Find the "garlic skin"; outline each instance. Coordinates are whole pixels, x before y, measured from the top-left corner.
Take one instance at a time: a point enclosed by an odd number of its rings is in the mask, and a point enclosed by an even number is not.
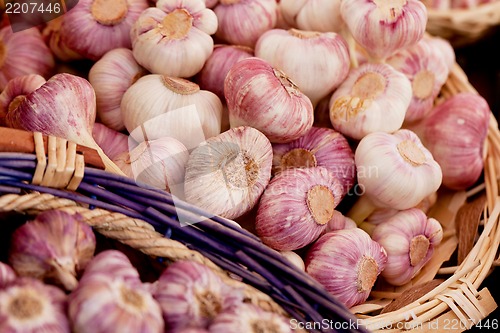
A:
[[[174,331],[190,327],[197,328],[207,328],[216,317],[217,319],[221,312],[239,305],[243,300],[243,294],[241,290],[226,285],[211,269],[204,265],[195,262],[187,261],[178,261],[168,266],[159,277],[157,287],[154,296],[161,307],[166,326],[170,330]]]
[[[330,119],[334,129],[351,138],[359,140],[371,133],[378,132],[392,133],[400,129],[403,124],[407,110],[412,98],[412,86],[407,77],[390,66],[386,64],[365,63],[356,68],[352,69],[346,79],[333,94],[330,100]]]
[[[342,17],[355,40],[364,48],[373,59],[379,61],[385,59],[396,51],[410,46],[419,41],[423,36],[425,31],[427,20],[427,11],[425,6],[420,0],[381,1],[379,0],[342,0],[340,8]]]
[[[273,144],[273,173],[275,174],[287,169],[294,168],[324,167],[330,170],[335,178],[337,178],[343,188],[342,198],[355,183],[356,175],[356,167],[354,161],[354,153],[345,137],[335,130],[326,128],[312,127],[305,135],[291,142],[282,144]]]
[[[120,106],[122,98],[128,88],[133,84],[141,77],[147,74],[145,69],[138,65],[134,58],[131,50],[124,48],[118,48],[108,51],[104,56],[94,63],[90,70],[88,75],[89,81],[95,90],[97,109],[97,118],[105,125],[114,130],[121,131],[125,129]]]
[[[473,185],[479,178],[484,167],[483,152],[484,143],[487,135],[490,118],[490,109],[486,99],[476,94],[463,92],[455,95],[433,108],[430,113],[419,126],[417,132],[421,133],[422,140],[442,168],[443,176],[443,185],[453,190],[463,190]]]
[[[274,313],[265,311],[262,309],[250,303],[242,303],[235,307],[222,312],[215,318],[209,329],[209,333],[230,332],[235,332],[258,333],[264,332],[281,333],[292,333],[292,331],[289,319]]]
[[[132,264],[127,256],[123,252],[112,249],[107,249],[95,255],[88,264],[85,269],[83,276],[81,277],[81,281],[87,278],[99,275],[106,277],[111,277],[125,281],[132,284],[141,282],[139,274],[136,268]]]
[[[230,219],[238,217],[251,210],[257,203],[264,190],[268,184],[271,177],[272,155],[272,147],[265,135],[251,127],[241,126],[227,131],[207,140],[197,148],[191,152],[186,169],[185,178],[185,200],[211,213]]]
[[[38,332],[69,333],[71,332],[69,323],[65,313],[66,305],[66,296],[63,291],[56,287],[43,284],[40,280],[23,277],[17,279],[4,288],[0,289],[0,332]]]
[[[341,0],[281,0],[279,3],[279,9],[283,16],[285,21],[292,26],[304,30],[323,32],[340,32],[344,26],[344,22],[341,16],[340,9]]]
[[[257,58],[247,58],[236,63],[227,74],[224,85],[224,92],[229,111],[230,127],[247,126],[253,127],[264,133],[272,143],[283,143],[292,141],[306,134],[312,128],[314,112],[310,98],[306,97],[284,72],[274,68],[264,60]]]
[[[253,49],[244,46],[219,44],[214,47],[213,52],[205,63],[202,69],[198,74],[197,81],[201,89],[208,90],[216,94],[220,99],[224,101],[224,81],[227,74],[233,65],[240,60],[247,58],[253,57],[254,55]]]
[[[424,212],[416,208],[412,208],[398,213],[382,224],[377,225],[372,234],[372,239],[380,244],[387,251],[387,263],[385,268],[381,274],[386,281],[396,286],[401,286],[411,281],[431,258],[435,247],[439,245],[443,237],[443,230],[439,222],[433,218],[427,218]]]
[[[288,260],[289,260],[290,264],[302,271],[305,271],[305,264],[302,258],[296,253],[292,251],[280,251],[281,254]]]
[[[36,28],[32,28],[13,33],[10,25],[0,29],[0,91],[4,89],[9,81],[14,78],[19,76],[33,74],[38,74],[44,77],[49,76],[55,66],[54,59],[50,51],[44,42],[40,31]]]
[[[164,332],[165,325],[162,318],[160,306],[145,287],[139,283],[134,283],[112,275],[95,274],[87,277],[85,272],[79,285],[68,297],[68,315],[74,332],[85,333],[97,332],[106,333],[120,332],[127,333],[143,332],[148,333],[157,333]]]
[[[113,160],[118,167],[129,177],[140,183],[146,184],[158,189],[165,190],[179,197],[184,197],[182,188],[183,186],[185,170],[189,157],[189,153],[186,147],[176,139],[169,137],[163,137],[155,140],[143,141],[129,151],[127,151]]]
[[[344,39],[338,34],[331,32],[320,33],[315,31],[273,29],[266,32],[260,36],[255,46],[255,56],[265,60],[272,66],[285,72],[304,94],[310,98],[314,106],[343,82],[349,71],[350,63],[348,46]]]
[[[306,271],[332,294],[349,308],[353,306],[365,302],[379,274],[385,270],[387,259],[387,253],[381,245],[371,239],[367,233],[358,228],[331,231],[320,237],[309,250],[306,257]]]
[[[213,50],[214,42],[210,35],[214,34],[218,26],[217,17],[213,11],[206,8],[204,2],[199,0],[186,0],[182,1],[172,0],[159,0],[156,4],[156,8],[151,7],[143,11],[135,23],[130,32],[132,43],[133,54],[138,63],[154,74],[162,74],[167,76],[189,78],[200,71]]]
[[[274,28],[277,22],[277,15],[278,5],[276,0],[220,0],[218,4],[213,8],[218,20],[218,28],[215,34],[216,37],[225,41],[230,44],[254,47],[259,37],[266,31]]]
[[[456,63],[456,59],[455,52],[453,47],[449,41],[443,38],[429,35],[425,35],[421,42],[426,43],[432,48],[440,52],[443,57],[445,62],[448,67],[449,71],[451,71]]]
[[[355,152],[355,161],[357,168],[357,177],[359,185],[366,190],[364,194],[378,207],[387,207],[402,210],[414,207],[426,197],[437,191],[442,181],[442,172],[438,163],[434,160],[433,156],[423,144],[415,133],[409,130],[402,129],[392,134],[378,132],[367,135],[359,143]],[[359,220],[352,218],[357,222]]]
[[[92,135],[96,143],[101,147],[104,152],[109,158],[113,160],[119,155],[123,153],[128,151],[129,147],[129,140],[128,136],[122,133],[109,128],[103,124],[99,123],[94,123],[92,131]]]
[[[148,6],[147,0],[79,0],[76,6],[65,14],[63,20],[60,33],[61,34],[62,42],[70,48],[84,57],[95,61],[102,57],[106,52],[116,48],[131,48],[130,29],[139,16]],[[110,6],[114,10],[109,10]]]
[[[445,61],[444,56],[440,51],[434,48],[428,43],[421,41],[411,47],[405,49],[394,54],[387,59],[387,63],[406,76],[411,81],[413,95],[405,116],[405,123],[411,123],[419,121],[425,117],[430,112],[434,105],[434,101],[448,77],[449,73],[449,68]]]
[[[46,81],[43,77],[37,74],[29,74],[16,77],[10,80],[6,85],[4,89],[0,94],[0,126],[6,126],[5,118],[8,113],[13,111],[26,97],[29,94],[43,85]]]
[[[62,286],[67,290],[73,290],[77,284],[77,274],[84,270],[94,253],[96,245],[96,239],[91,227],[81,220],[80,215],[74,215],[58,210],[50,210],[39,213],[35,219],[24,224],[14,231],[9,252],[9,261],[16,273],[22,276],[32,277]]]
[[[146,140],[153,140],[167,136],[177,139],[189,150],[194,148],[207,139],[220,134],[222,110],[222,102],[214,93],[201,89],[197,84],[181,78],[176,78],[155,74],[150,74],[141,78],[126,91],[122,99],[121,106],[122,115],[125,126],[132,138],[139,142]]]
[[[343,192],[342,185],[328,169],[320,167],[300,169],[289,169],[281,172],[274,177],[264,191],[259,202],[255,223],[256,232],[263,243],[276,250],[284,251],[297,250],[315,241],[324,231],[327,225],[333,217],[335,208],[341,201]]]
[[[17,276],[14,270],[8,264],[1,262],[0,263],[0,290],[7,286],[9,284],[13,282],[17,279]]]
[[[64,15],[53,19],[46,23],[42,31],[42,35],[47,45],[55,58],[63,62],[68,62],[83,59],[83,56],[71,49],[66,45],[62,39],[61,34],[61,29],[62,23],[64,19]]]

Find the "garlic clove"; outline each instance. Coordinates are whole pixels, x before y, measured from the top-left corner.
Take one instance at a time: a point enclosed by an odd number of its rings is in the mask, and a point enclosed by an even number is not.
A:
[[[0,290],[9,284],[15,281],[17,278],[15,271],[8,264],[1,262],[0,263]]]
[[[424,212],[417,208],[413,208],[399,212],[385,222],[377,225],[372,234],[372,239],[384,247],[387,253],[387,263],[385,268],[381,275],[390,283],[397,286],[403,285],[411,281],[431,258],[435,247],[439,245],[443,236],[443,231],[439,222],[433,218],[427,218]]]
[[[18,275],[32,277],[60,285],[67,290],[73,290],[77,284],[77,275],[83,271],[93,256],[96,245],[96,239],[91,227],[81,220],[81,216],[77,214],[73,215],[63,211],[55,210],[50,210],[39,213],[35,219],[24,224],[14,231],[9,251],[9,261]]]
[[[138,271],[132,264],[127,255],[120,251],[112,249],[104,250],[94,256],[87,265],[80,280],[83,281],[84,279],[98,275],[102,275],[106,277],[111,277],[125,281],[131,284],[137,284],[141,282],[140,276]],[[151,291],[156,287],[150,286],[149,285]]]
[[[114,160],[115,164],[128,176],[136,180],[137,182],[146,184],[159,189],[165,190],[181,198],[184,198],[183,186],[185,170],[189,157],[189,153],[186,147],[176,139],[169,137],[165,137],[154,140],[146,141],[142,142],[132,149],[123,153]]]
[[[90,70],[88,75],[89,81],[95,90],[97,110],[97,118],[105,125],[114,130],[121,131],[125,129],[120,108],[121,101],[127,89],[141,77],[147,74],[146,70],[137,64],[130,49],[122,48],[118,48],[108,51],[104,56],[94,63]]]
[[[218,20],[218,28],[215,34],[216,37],[234,45],[241,45],[254,47],[257,40],[264,32],[275,27],[277,20],[277,15],[278,5],[276,0],[220,0],[218,4],[213,8]]]
[[[427,11],[425,6],[421,1],[415,0],[381,1],[379,0],[343,0],[340,7],[341,15],[354,39],[365,49],[374,60],[379,61],[385,59],[399,49],[403,49],[412,45],[419,41],[423,36],[425,31],[427,20]]]
[[[346,138],[338,132],[332,129],[312,127],[305,135],[291,142],[282,144],[273,144],[273,173],[277,173],[290,168],[303,168],[320,166],[329,169],[332,173],[340,182],[343,188],[343,197],[354,184],[356,176],[356,169],[354,161],[354,154]]]
[[[255,224],[256,233],[265,244],[274,249],[282,251],[287,251],[300,249],[313,242],[322,234],[331,220],[334,216],[335,209],[341,200],[343,192],[342,185],[328,169],[320,167],[300,169],[289,169],[281,172],[272,179],[260,199]]]
[[[133,139],[138,142],[157,139],[166,136],[174,138],[179,141],[189,150],[194,148],[207,139],[220,134],[222,111],[222,101],[212,92],[200,89],[197,84],[181,78],[176,78],[155,74],[150,74],[141,78],[126,91],[122,99],[121,108],[124,124]]]
[[[97,60],[103,56],[106,52],[116,48],[131,48],[130,29],[139,16],[148,6],[147,0],[79,0],[77,4],[63,16],[63,21],[60,32],[62,40],[68,47],[88,59]],[[108,9],[113,7],[113,11]]]
[[[455,52],[453,47],[449,41],[443,38],[437,36],[425,35],[421,42],[426,43],[431,46],[430,47],[439,52],[440,52],[443,57],[445,62],[448,67],[449,71],[451,71],[456,63],[456,59]]]
[[[145,287],[141,284],[125,280],[120,277],[107,274],[94,274],[81,279],[79,286],[68,296],[68,315],[74,332],[88,333],[92,332],[111,333],[117,332],[130,333],[140,332],[149,333],[157,333],[164,332],[165,326],[162,318],[160,306]]]
[[[66,316],[66,296],[63,291],[56,287],[47,285],[35,279],[23,277],[16,280],[4,288],[0,289],[0,332],[40,332],[63,333],[71,333],[70,325]]]
[[[392,134],[378,132],[367,135],[359,143],[355,152],[355,161],[357,169],[357,177],[359,185],[364,189],[364,194],[361,199],[366,198],[371,201],[378,207],[387,207],[400,210],[408,209],[417,205],[426,197],[437,191],[442,181],[442,170],[430,152],[422,143],[415,133],[409,130],[402,129]],[[365,216],[349,216],[358,223],[368,216],[373,209]],[[364,214],[362,209],[356,214],[357,207],[355,206],[362,201],[358,200],[352,210],[356,215]]]
[[[92,135],[97,144],[101,147],[104,152],[109,158],[113,160],[119,155],[123,153],[128,151],[129,147],[129,137],[122,133],[114,130],[100,123],[95,123],[92,130]]]
[[[441,167],[443,174],[443,185],[453,190],[463,190],[475,184],[484,169],[483,150],[490,120],[490,109],[486,99],[474,93],[459,93],[433,108],[429,114],[418,126],[423,141]]]
[[[149,8],[143,11],[130,31],[132,42],[133,54],[138,63],[153,73],[176,77],[191,77],[200,71],[213,50],[214,42],[210,35],[214,33],[217,26],[217,17],[213,11],[205,7],[202,1],[196,0],[180,1],[170,0],[159,0],[154,8]]]
[[[179,330],[190,327],[199,328],[207,328],[215,318],[219,317],[220,313],[231,308],[243,302],[243,294],[241,290],[226,285],[211,269],[204,265],[195,262],[187,261],[178,261],[168,266],[163,272],[159,278],[157,288],[154,296],[160,305],[166,325],[171,330]]]
[[[387,59],[387,63],[406,76],[411,82],[413,95],[405,116],[405,123],[410,123],[420,121],[430,112],[434,105],[434,101],[448,77],[449,73],[449,69],[441,52],[422,40],[411,47],[405,49],[394,54]]]
[[[323,32],[341,32],[344,25],[344,22],[340,13],[340,0],[283,0],[279,2],[279,7],[280,11],[290,25],[298,28],[304,30]]]
[[[43,77],[37,74],[29,74],[16,77],[9,81],[6,85],[4,89],[0,94],[0,125],[4,126],[6,125],[5,118],[7,114],[17,108],[22,101],[26,98],[26,96],[43,85],[46,81]]]
[[[237,61],[254,56],[253,49],[244,46],[219,44],[214,47],[213,52],[205,63],[203,68],[198,74],[197,81],[201,89],[208,90],[214,93],[222,100],[224,100],[224,79],[231,68]]]
[[[262,332],[283,333],[291,333],[292,329],[288,319],[278,314],[266,311],[250,303],[242,303],[231,309],[221,312],[214,320],[209,329],[209,333],[230,332],[239,332],[258,333]]]
[[[255,46],[255,56],[265,60],[274,67],[284,71],[305,95],[309,97],[314,106],[342,83],[348,74],[350,63],[348,46],[344,39],[338,34],[331,32],[320,33],[316,31],[272,29],[266,32],[260,36]]]
[[[330,102],[330,119],[334,128],[341,133],[354,139],[359,140],[370,133],[379,132],[392,133],[400,129],[404,121],[406,112],[411,101],[412,93],[411,83],[406,76],[387,64],[381,64],[365,63],[356,68],[352,69],[347,78],[332,95]]]
[[[229,111],[230,127],[247,126],[253,127],[264,133],[272,143],[282,143],[294,140],[305,134],[312,127],[314,112],[311,101],[284,72],[272,67],[269,63],[259,58],[247,58],[236,63],[227,74],[224,85],[224,92]]]
[[[44,42],[40,31],[36,28],[31,28],[14,33],[9,25],[0,29],[0,91],[4,89],[8,82],[12,79],[19,76],[33,74],[37,74],[46,77],[50,75],[55,65],[53,57],[50,51]]]
[[[191,152],[186,169],[185,180],[185,200],[196,205],[210,213],[230,219],[238,217],[251,210],[256,204],[268,183],[271,177],[272,149],[270,142],[262,133],[251,127],[240,126],[227,131],[217,136],[207,140],[197,148]]]
[[[305,264],[303,260],[296,252],[290,251],[280,251],[281,254],[288,260],[289,260],[290,264],[302,271],[305,271]]]
[[[367,298],[380,273],[384,271],[387,260],[387,254],[383,247],[371,239],[367,233],[358,228],[353,228],[328,232],[316,241],[307,254],[306,261],[306,272],[320,283],[333,295],[348,307],[363,303]]]

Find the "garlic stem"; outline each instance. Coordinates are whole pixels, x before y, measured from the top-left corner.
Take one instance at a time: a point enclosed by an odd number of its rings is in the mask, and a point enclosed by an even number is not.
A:
[[[54,268],[54,277],[58,283],[62,284],[63,287],[67,290],[74,290],[78,284],[78,280],[76,278],[76,274],[74,264],[72,268],[68,267],[62,267],[58,262],[54,262],[50,265]]]
[[[348,217],[355,221],[359,228],[363,225],[363,221],[371,215],[371,214],[377,207],[369,197],[364,195],[357,199],[357,200],[346,215]],[[366,231],[364,227],[361,228]]]

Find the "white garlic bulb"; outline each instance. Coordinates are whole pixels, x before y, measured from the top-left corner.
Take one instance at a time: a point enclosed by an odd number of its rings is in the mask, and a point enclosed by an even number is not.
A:
[[[185,197],[187,201],[204,209],[209,213],[216,214],[229,219],[233,219],[242,215],[254,207],[271,178],[272,152],[271,144],[264,134],[251,127],[242,126],[233,128],[213,138],[209,139],[191,152],[186,169],[185,180]]]
[[[341,16],[340,9],[341,0],[281,0],[279,3],[280,12],[287,23],[292,26],[304,30],[323,32],[340,32],[344,26],[344,22]]]
[[[412,96],[412,89],[411,84],[407,77],[387,64],[366,63],[356,68],[352,69],[345,81],[339,86],[330,99],[330,119],[334,128],[345,135],[358,140],[370,133],[379,132],[392,133],[401,128]]]
[[[124,124],[133,139],[139,142],[156,139],[167,136],[177,139],[189,150],[194,148],[207,139],[219,134],[221,129],[222,103],[214,93],[200,89],[198,85],[187,80],[155,74],[150,74],[142,77],[127,90],[122,99],[121,108]]]

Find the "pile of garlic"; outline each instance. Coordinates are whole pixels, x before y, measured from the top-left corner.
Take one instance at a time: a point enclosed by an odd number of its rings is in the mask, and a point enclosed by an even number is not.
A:
[[[227,285],[208,266],[192,261],[179,261],[171,264],[161,272],[156,281],[143,282],[138,270],[133,266],[128,256],[118,250],[104,249],[95,255],[96,239],[90,226],[81,220],[80,215],[53,210],[40,213],[34,220],[27,222],[16,229],[12,235],[8,258],[9,264],[0,262],[0,332],[50,332],[57,333],[114,332],[131,333],[144,332],[149,333],[182,332],[192,330],[199,332],[236,332],[238,327],[249,327],[245,332],[291,332],[286,318],[246,302],[243,289]]]
[[[455,54],[448,41],[424,35],[427,21],[426,6],[419,0],[384,1],[372,0],[160,0],[150,3],[145,0],[81,0],[71,12],[28,34],[34,42],[19,44],[20,35],[10,33],[7,26],[0,30],[0,125],[41,131],[101,149],[128,175],[138,182],[162,189],[215,215],[243,222],[270,247],[284,252],[350,307],[365,301],[379,276],[396,285],[406,284],[422,269],[443,237],[440,223],[425,215],[427,204],[442,185],[454,190],[467,189],[479,179],[483,166],[483,147],[490,115],[486,101],[478,95],[458,94],[438,106],[434,104],[455,63]],[[88,81],[72,74],[48,74],[56,62],[71,65],[71,60],[84,58],[91,62]],[[346,197],[359,196],[349,212],[343,203]]]

